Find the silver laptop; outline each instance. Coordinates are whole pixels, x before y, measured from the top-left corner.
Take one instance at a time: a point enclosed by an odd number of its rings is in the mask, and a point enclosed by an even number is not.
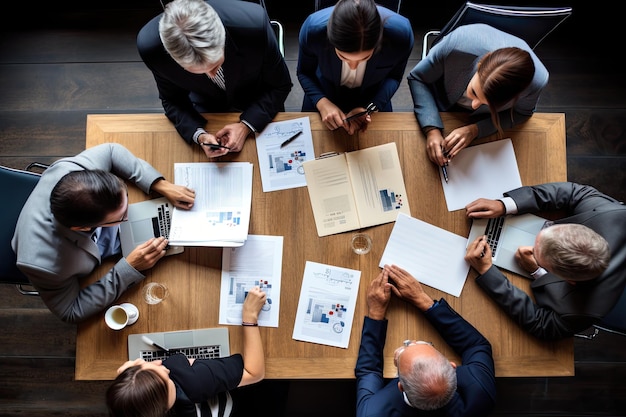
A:
[[[525,271],[520,267],[515,259],[515,253],[520,246],[534,246],[535,238],[538,233],[544,226],[546,219],[540,217],[532,214],[523,214],[519,215],[512,215],[491,219],[473,219],[468,240],[468,244],[476,239],[479,235],[487,235],[488,241],[492,251],[492,258],[493,264],[499,267],[526,277],[530,277],[529,273]]]
[[[166,359],[171,355],[179,353],[185,354],[188,358],[207,359],[226,357],[230,355],[228,327],[211,328],[138,334],[132,334],[128,336],[128,350],[129,360],[141,358],[147,361],[162,360]]]
[[[127,256],[140,244],[144,243],[153,237],[158,237],[163,236],[168,238],[170,229],[171,219],[171,215],[174,208],[165,197],[130,204],[128,208],[128,221],[120,224],[120,239],[123,256]],[[184,246],[168,246],[166,252],[166,256],[180,253],[184,251]]]

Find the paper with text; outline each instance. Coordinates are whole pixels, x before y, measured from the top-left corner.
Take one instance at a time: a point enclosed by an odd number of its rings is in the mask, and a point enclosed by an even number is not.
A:
[[[227,248],[223,249],[220,300],[219,324],[230,325],[240,325],[242,321],[242,308],[249,289],[258,285],[267,295],[267,299],[259,314],[258,319],[259,326],[278,327],[279,320],[283,243],[283,236],[249,235],[244,245],[236,248]]]
[[[357,298],[361,271],[354,270],[307,261],[305,267],[302,285],[297,310],[293,334],[293,339],[343,348],[348,348]]]
[[[176,208],[173,213],[169,240],[171,245],[188,246],[241,246],[246,240],[249,228],[252,194],[252,177],[253,173],[252,164],[245,162],[207,162],[205,163],[174,163],[174,170],[175,183],[195,190],[195,202],[191,210],[184,210]]]
[[[440,175],[448,210],[452,211],[464,209],[466,205],[479,198],[496,199],[501,198],[504,192],[518,188],[522,186],[520,174],[511,139],[504,139],[496,141],[468,147],[460,151],[456,157],[449,162],[448,170],[449,182],[446,183],[440,169]]]
[[[381,268],[386,264],[390,265],[394,264],[406,270],[422,283],[457,297],[461,294],[470,266],[464,259],[468,239],[415,218],[400,213],[395,223],[379,264]]]
[[[269,123],[263,131],[256,136],[256,144],[263,191],[266,192],[307,186],[302,163],[307,160],[315,159],[309,116],[293,119]],[[301,130],[302,134],[282,148],[281,144]]]
[[[308,161],[304,165],[307,186],[319,237],[395,221],[398,212],[410,213],[402,171],[395,142],[385,144],[334,156]]]

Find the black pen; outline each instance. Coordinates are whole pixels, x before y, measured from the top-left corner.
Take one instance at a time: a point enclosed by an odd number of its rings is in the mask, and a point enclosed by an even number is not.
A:
[[[447,171],[447,162],[445,165],[441,166],[441,168],[444,178],[445,182],[448,183],[449,179]]]
[[[344,119],[344,122],[347,122],[352,120],[356,118],[358,118],[369,113],[368,112],[367,110],[352,115]]]
[[[200,145],[208,147],[212,150],[226,149],[228,150],[232,149],[228,147],[220,144],[209,143],[201,142]]]
[[[281,149],[290,143],[303,133],[303,132],[304,131],[300,130],[282,143],[280,146]]]
[[[367,115],[371,115],[371,113],[378,110],[375,104],[371,103],[367,106],[366,110],[355,114],[344,119],[344,123],[360,117],[367,114]]]

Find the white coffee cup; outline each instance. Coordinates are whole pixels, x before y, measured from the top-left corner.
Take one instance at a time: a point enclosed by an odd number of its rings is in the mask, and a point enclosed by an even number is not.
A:
[[[105,313],[105,322],[109,328],[116,330],[120,330],[127,326],[135,323],[139,316],[139,312],[136,306],[130,303],[121,303],[123,304],[111,306]]]

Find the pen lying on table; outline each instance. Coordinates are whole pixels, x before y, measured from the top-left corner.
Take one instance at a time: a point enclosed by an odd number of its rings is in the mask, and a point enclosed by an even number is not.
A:
[[[302,129],[289,138],[283,142],[281,143],[280,148],[282,148],[290,143],[303,133]]]

